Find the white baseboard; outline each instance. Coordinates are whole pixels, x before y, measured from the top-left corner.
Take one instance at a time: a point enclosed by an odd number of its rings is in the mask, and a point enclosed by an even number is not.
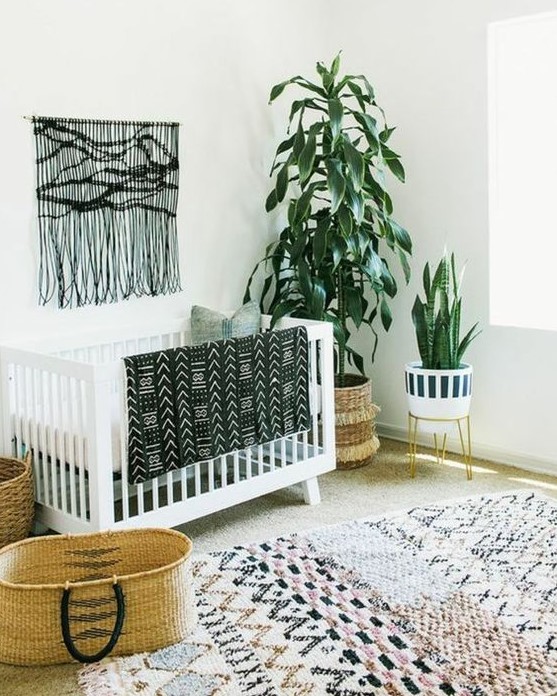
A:
[[[480,443],[474,440],[472,444],[472,454],[474,458],[484,459],[503,464],[516,467],[533,472],[557,476],[557,461],[552,459],[506,450]],[[408,432],[406,428],[390,424],[377,422],[376,427],[378,435],[394,440],[403,441],[408,441]],[[432,447],[432,435],[418,432],[417,441],[420,445]],[[461,452],[460,440],[448,438],[447,450],[453,452]]]

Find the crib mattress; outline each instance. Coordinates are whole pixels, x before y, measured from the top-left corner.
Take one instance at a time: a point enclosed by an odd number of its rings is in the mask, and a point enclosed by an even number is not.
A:
[[[32,449],[42,455],[58,461],[65,461],[66,465],[77,466],[83,461],[85,469],[89,468],[87,457],[88,447],[88,437],[86,433],[81,434],[79,428],[68,423],[57,424],[46,409],[41,418],[20,416],[18,426],[21,434],[22,450]],[[114,472],[121,472],[121,435],[122,409],[119,397],[116,393],[110,405],[111,441],[112,463]]]

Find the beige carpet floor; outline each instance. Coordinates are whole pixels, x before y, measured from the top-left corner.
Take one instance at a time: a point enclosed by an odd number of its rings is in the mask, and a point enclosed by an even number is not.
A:
[[[557,499],[557,467],[555,477],[535,474],[520,469],[475,459],[473,481],[467,481],[461,457],[448,455],[444,465],[438,464],[430,451],[421,449],[415,480],[409,478],[405,444],[383,439],[381,448],[369,466],[354,471],[335,471],[321,477],[320,482],[322,501],[318,506],[305,505],[300,491],[296,488],[288,489],[246,503],[185,525],[180,528],[193,539],[196,553],[222,549],[231,546],[352,519],[404,509],[409,507],[471,495],[516,489],[534,489]],[[12,696],[73,696],[78,693],[76,665],[35,668],[14,667],[0,664],[0,693]]]

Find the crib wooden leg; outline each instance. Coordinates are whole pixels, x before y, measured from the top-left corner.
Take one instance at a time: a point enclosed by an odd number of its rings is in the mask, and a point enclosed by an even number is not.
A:
[[[321,499],[318,480],[316,476],[301,483],[304,499],[305,503],[311,505],[315,505],[320,503]]]

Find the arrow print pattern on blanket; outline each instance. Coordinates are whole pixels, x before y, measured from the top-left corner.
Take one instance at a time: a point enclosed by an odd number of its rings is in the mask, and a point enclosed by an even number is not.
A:
[[[186,465],[306,430],[310,427],[308,388],[308,352],[307,331],[303,326],[244,337],[148,353],[124,358],[127,383],[129,481],[134,484]]]

